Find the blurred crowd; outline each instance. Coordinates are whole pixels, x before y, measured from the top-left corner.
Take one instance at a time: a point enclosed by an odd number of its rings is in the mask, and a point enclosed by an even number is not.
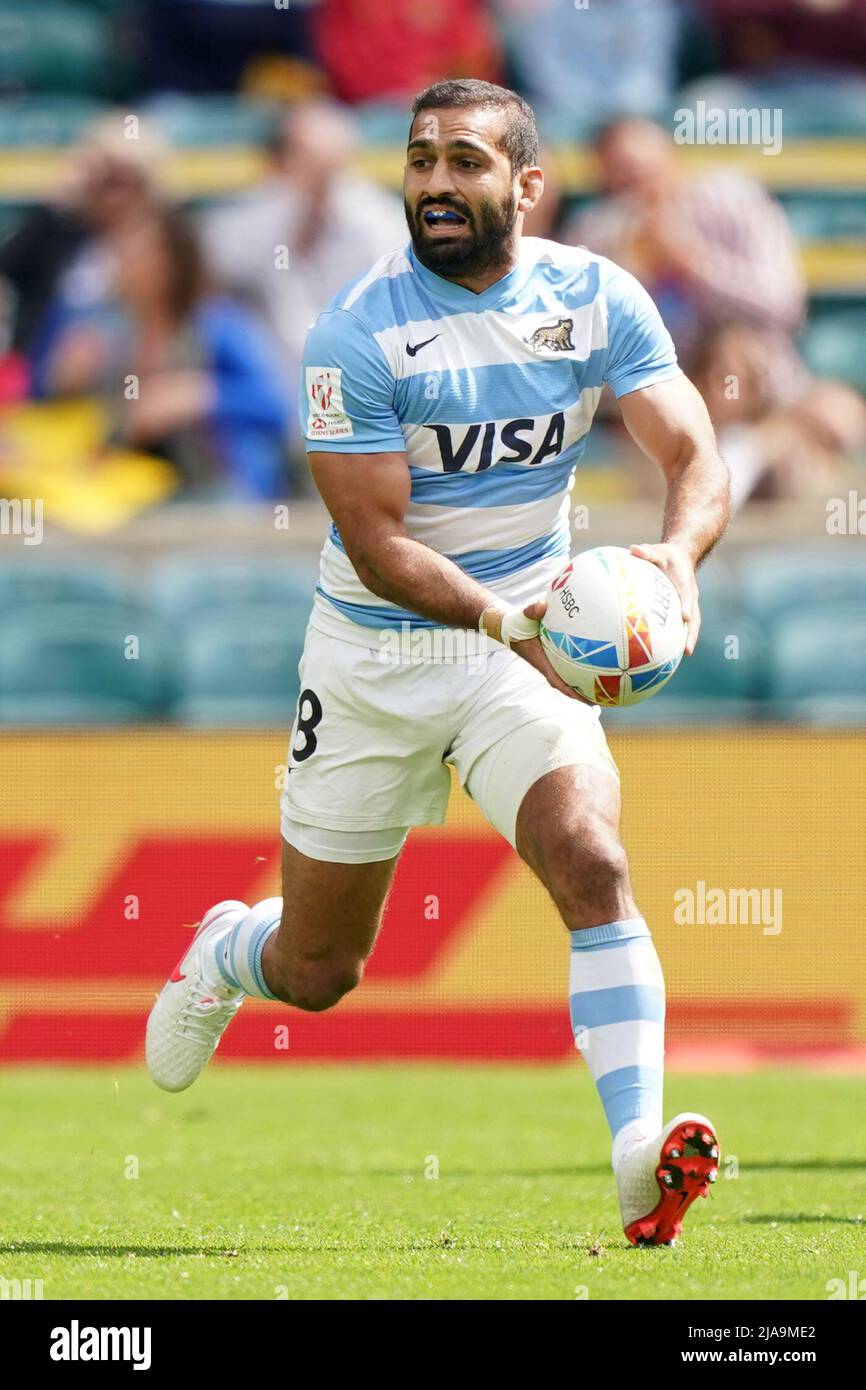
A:
[[[51,199],[30,207],[0,245],[0,281],[6,350],[0,362],[0,401],[57,403],[84,398],[102,403],[105,447],[163,460],[175,471],[180,494],[231,500],[280,498],[306,489],[295,415],[297,373],[306,329],[320,308],[346,281],[408,238],[400,198],[358,173],[359,117],[382,110],[404,114],[413,93],[438,77],[469,75],[516,85],[533,103],[550,147],[589,142],[596,157],[597,195],[576,207],[553,186],[529,232],[588,247],[630,269],[653,294],[715,421],[732,472],[734,501],[824,491],[866,447],[866,404],[842,381],[814,381],[797,348],[808,302],[796,241],[780,203],[751,175],[692,168],[677,155],[670,118],[677,92],[744,99],[755,76],[834,101],[840,91],[866,91],[866,0],[497,0],[242,0],[142,0],[124,7],[131,17],[124,41],[138,53],[126,103],[90,124],[66,154],[64,176]],[[261,179],[240,195],[195,208],[181,205],[166,182],[169,141],[147,103],[168,94],[226,93],[271,103]]]

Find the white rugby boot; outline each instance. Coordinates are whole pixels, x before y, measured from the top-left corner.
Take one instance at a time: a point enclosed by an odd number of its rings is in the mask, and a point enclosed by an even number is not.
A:
[[[683,1218],[695,1198],[708,1196],[710,1185],[717,1180],[720,1150],[714,1127],[704,1115],[686,1112],[674,1117],[655,1138],[638,1142],[625,1152],[616,1166],[615,1174],[624,1231],[632,1245],[674,1245],[680,1233]]]
[[[204,972],[203,947],[228,929],[250,909],[242,901],[226,900],[211,907],[202,919],[190,946],[180,960],[157,998],[148,1018],[146,1037],[146,1059],[152,1080],[165,1091],[178,1092],[190,1086],[211,1058],[225,1029],[247,996],[242,989],[231,989],[214,969],[214,978]]]

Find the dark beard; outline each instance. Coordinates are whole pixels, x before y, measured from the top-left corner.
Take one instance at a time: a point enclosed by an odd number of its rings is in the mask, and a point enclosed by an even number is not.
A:
[[[435,240],[425,237],[423,219],[404,201],[404,209],[416,257],[427,269],[446,278],[456,279],[475,278],[498,268],[508,266],[512,258],[516,215],[516,200],[512,190],[503,204],[498,205],[488,200],[484,201],[475,212],[466,205],[450,199],[428,200],[453,209],[465,217],[471,233],[452,242]]]

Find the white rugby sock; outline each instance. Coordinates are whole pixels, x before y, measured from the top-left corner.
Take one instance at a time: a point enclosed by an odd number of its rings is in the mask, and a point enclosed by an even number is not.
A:
[[[279,928],[284,900],[280,897],[273,897],[255,904],[213,943],[213,962],[217,977],[232,988],[239,988],[249,995],[270,1000],[278,998],[268,988],[262,969],[262,954],[267,940]]]
[[[664,1044],[665,989],[660,963],[647,925],[641,917],[571,932],[570,1011],[574,1039],[595,1081],[614,1140],[614,1166],[628,1146],[661,1130]]]

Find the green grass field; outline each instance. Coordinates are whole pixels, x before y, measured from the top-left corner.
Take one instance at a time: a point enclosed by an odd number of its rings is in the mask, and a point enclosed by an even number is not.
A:
[[[609,1142],[590,1079],[580,1068],[291,1066],[284,1068],[215,1068],[184,1096],[168,1097],[151,1086],[142,1069],[11,1069],[0,1074],[0,1278],[43,1279],[44,1298],[225,1299],[659,1299],[827,1299],[827,1280],[866,1275],[866,1079],[777,1069],[744,1076],[671,1077],[667,1085],[666,1114],[688,1107],[706,1110],[720,1127],[723,1169],[710,1199],[693,1206],[677,1249],[633,1250],[622,1236],[608,1164]]]

